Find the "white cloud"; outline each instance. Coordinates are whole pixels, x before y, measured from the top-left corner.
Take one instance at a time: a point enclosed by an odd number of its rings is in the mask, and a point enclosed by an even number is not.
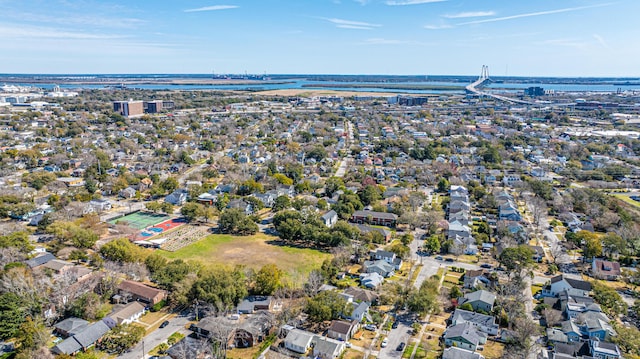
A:
[[[463,12],[455,14],[443,15],[443,17],[451,19],[464,18],[481,17],[494,16],[496,13],[493,11],[478,11],[476,12]]]
[[[510,20],[514,19],[530,17],[547,15],[561,13],[577,11],[587,9],[608,6],[613,3],[606,3],[604,4],[599,4],[587,6],[568,8],[553,10],[536,12],[520,14],[502,17],[482,20],[478,20],[461,23],[458,25],[465,25],[486,23]]]
[[[585,42],[576,40],[577,39],[549,39],[551,40],[547,40],[540,42],[539,43],[539,44],[546,45],[558,46],[574,48],[582,48],[586,47],[587,44]]]
[[[390,6],[402,6],[415,5],[431,3],[442,2],[449,1],[447,0],[389,0],[385,3]]]
[[[593,34],[593,36],[600,45],[605,48],[609,48],[608,44],[607,43],[601,35],[597,34]]]
[[[336,25],[336,27],[340,28],[351,29],[368,30],[372,30],[375,28],[380,27],[383,25],[364,22],[348,20],[335,18],[322,18],[325,20]]]
[[[103,39],[112,39],[123,38],[126,36],[105,34],[101,34],[82,32],[77,32],[45,27],[25,27],[24,25],[6,26],[0,25],[0,37],[5,38],[9,38],[13,37],[18,38],[29,38],[52,39],[71,39],[82,40],[86,39],[90,40]]]
[[[197,12],[210,11],[214,11],[232,9],[238,8],[240,6],[232,5],[212,5],[214,6],[209,6],[191,9],[187,9],[183,11],[186,12]]]
[[[395,39],[375,38],[369,38],[364,41],[364,44],[369,45],[418,45],[425,46],[430,44],[426,43],[412,40],[399,40]]]
[[[370,1],[368,0],[353,0],[356,2],[364,6],[365,5]]]
[[[425,25],[424,27],[425,29],[434,30],[448,29],[453,27],[453,26],[445,24],[443,25]]]

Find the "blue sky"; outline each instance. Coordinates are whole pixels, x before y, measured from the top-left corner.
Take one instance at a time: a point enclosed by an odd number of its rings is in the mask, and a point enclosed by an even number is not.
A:
[[[640,26],[637,19],[640,9],[640,0],[296,0],[171,0],[0,0],[0,73],[212,73],[265,73],[370,74],[446,74],[477,75],[484,64],[489,65],[491,75],[537,76],[640,76]]]

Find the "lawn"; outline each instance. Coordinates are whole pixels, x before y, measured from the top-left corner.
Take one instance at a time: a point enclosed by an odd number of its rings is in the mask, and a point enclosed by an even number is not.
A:
[[[504,346],[503,344],[492,341],[487,341],[485,345],[484,344],[484,349],[482,353],[486,359],[498,359],[502,357]]]
[[[281,269],[292,276],[302,274],[306,280],[306,275],[314,269],[319,268],[324,260],[330,257],[329,253],[313,249],[291,247],[278,244],[278,238],[261,233],[250,236],[235,236],[223,234],[209,235],[198,241],[173,252],[159,250],[158,253],[167,258],[199,261],[205,264],[244,265],[254,269],[258,269],[267,264],[275,264]]]
[[[616,193],[611,195],[631,205],[636,208],[640,208],[640,202],[638,202],[630,198],[631,197],[627,194],[622,194]]]

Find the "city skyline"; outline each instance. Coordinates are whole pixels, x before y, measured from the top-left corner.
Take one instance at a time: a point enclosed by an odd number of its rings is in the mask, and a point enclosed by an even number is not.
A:
[[[631,77],[640,75],[634,60],[640,55],[640,49],[632,45],[640,30],[631,26],[634,16],[640,9],[640,3],[630,0],[609,2],[588,0],[544,1],[515,3],[502,0],[485,1],[433,0],[322,0],[307,3],[286,1],[204,0],[178,2],[141,0],[131,5],[122,0],[104,1],[88,0],[20,1],[0,0],[0,32],[1,72],[8,73],[245,73],[382,74],[475,75],[482,64],[488,65],[495,76],[562,76],[583,77],[604,76]]]

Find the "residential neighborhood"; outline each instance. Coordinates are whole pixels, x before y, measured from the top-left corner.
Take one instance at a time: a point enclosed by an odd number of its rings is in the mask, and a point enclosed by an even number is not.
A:
[[[17,101],[0,108],[0,279],[0,322],[1,358],[131,358],[477,358],[632,358],[640,356],[638,319],[640,232],[640,147],[636,92],[612,94],[556,92],[538,100],[519,93],[528,106],[474,94],[382,95],[341,94],[285,95],[246,91],[192,91],[116,88],[79,90],[75,95],[52,97],[34,87],[32,96],[49,104],[35,107]],[[618,106],[587,106],[587,102]]]

